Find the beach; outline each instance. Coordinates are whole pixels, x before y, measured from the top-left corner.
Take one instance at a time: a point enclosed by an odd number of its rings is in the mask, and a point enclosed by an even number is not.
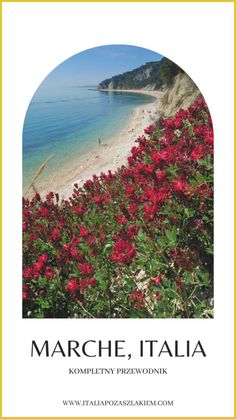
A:
[[[121,132],[107,140],[101,139],[100,143],[90,151],[81,155],[75,156],[71,161],[70,167],[65,170],[62,166],[60,173],[57,173],[49,178],[47,184],[41,182],[39,177],[35,183],[36,190],[44,197],[48,191],[58,192],[61,199],[67,199],[72,194],[74,182],[78,184],[81,188],[85,181],[91,178],[93,174],[100,175],[101,172],[114,171],[123,164],[126,164],[131,148],[135,145],[135,141],[137,137],[144,134],[144,128],[153,123],[158,117],[158,102],[163,93],[160,91],[136,90],[119,90],[119,92],[139,93],[155,97],[156,99],[154,102],[137,107],[133,111],[126,125],[122,128]],[[27,197],[33,197],[33,188],[27,192]]]

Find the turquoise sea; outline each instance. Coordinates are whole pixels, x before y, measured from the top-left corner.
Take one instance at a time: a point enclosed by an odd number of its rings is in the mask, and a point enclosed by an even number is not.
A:
[[[98,139],[100,138],[102,142],[107,140],[122,131],[123,127],[127,122],[134,108],[155,101],[153,97],[141,94],[121,92],[103,92],[99,91],[94,87],[65,87],[45,92],[37,92],[32,99],[26,114],[23,131],[23,190],[28,187],[36,171],[49,156],[53,155],[47,166],[46,170],[39,176],[42,181],[45,176],[48,178],[61,175],[59,172],[62,167],[70,169],[70,160],[77,155],[85,153],[98,145]]]

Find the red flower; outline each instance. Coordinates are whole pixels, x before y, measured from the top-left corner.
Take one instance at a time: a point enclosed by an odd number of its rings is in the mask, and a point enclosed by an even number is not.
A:
[[[37,234],[33,233],[30,233],[29,239],[32,243],[34,241],[38,238]]]
[[[53,192],[49,192],[46,196],[46,200],[49,201],[47,200],[52,200],[54,197],[54,193]]]
[[[51,231],[51,237],[53,241],[58,241],[56,242],[60,241],[59,229],[55,228]]]
[[[91,246],[95,243],[95,237],[91,235],[89,235],[86,240],[88,245]]]
[[[185,180],[180,177],[179,177],[177,181],[174,184],[173,188],[175,192],[185,192],[186,190],[187,184],[186,180]]]
[[[131,263],[134,258],[136,254],[136,250],[130,242],[123,240],[118,240],[115,244],[110,259],[114,262],[120,263],[127,264]]]
[[[49,257],[45,254],[41,254],[43,255],[39,256],[38,260],[33,266],[33,275],[34,279],[38,279],[43,267],[43,266],[46,262],[48,258]]]
[[[76,245],[78,245],[80,243],[80,239],[78,237],[74,236],[73,236],[71,240],[71,244]]]
[[[151,154],[151,156],[152,160],[157,168],[160,168],[160,163],[163,162],[168,163],[168,155],[166,151],[165,150],[161,152],[157,152],[156,150],[152,150],[150,154]]]
[[[130,294],[129,299],[129,300],[134,306],[135,307],[140,308],[138,307],[143,307],[144,305],[145,293],[143,291],[139,290],[135,290]]]
[[[36,201],[40,201],[41,199],[40,194],[38,193],[36,193],[34,197],[34,198]]]
[[[188,271],[191,271],[194,260],[193,261],[193,256],[188,250],[179,248],[176,248],[170,252],[170,255],[177,265],[178,266]]]
[[[102,244],[104,243],[106,236],[106,234],[104,233],[102,233],[99,238],[99,243]]]
[[[156,176],[158,177],[156,178],[160,181],[164,179],[163,178],[165,177],[165,172],[163,171],[159,171]]]
[[[86,210],[84,206],[78,205],[79,206],[75,206],[72,208],[73,212],[74,212],[79,216],[83,215],[83,214],[85,211]]]
[[[33,265],[34,278],[38,277],[43,265],[41,263],[37,262]]]
[[[88,276],[92,274],[93,273],[93,269],[92,266],[91,266],[87,263],[86,262],[81,264],[80,264],[79,268],[83,276]]]
[[[138,209],[139,209],[137,204],[135,203],[131,203],[128,209],[128,211],[132,214],[133,214],[137,213]]]
[[[134,236],[137,235],[140,228],[139,226],[134,225],[130,225],[128,228],[127,232],[129,237],[130,237],[132,240]]]
[[[152,282],[156,284],[160,284],[162,281],[161,277],[159,275],[158,277],[152,278]]]
[[[62,250],[65,252],[68,252],[70,249],[70,244],[66,244],[62,246]]]
[[[117,223],[120,225],[126,224],[127,220],[125,216],[123,215],[115,214],[116,220],[117,218]]]
[[[154,125],[149,125],[148,127],[144,129],[144,132],[149,135],[150,135],[156,131],[156,126]]]
[[[49,213],[49,212],[48,208],[44,207],[43,207],[39,210],[38,214],[39,218],[47,218],[47,217]]]
[[[87,237],[89,233],[89,230],[85,227],[80,227],[79,232],[80,230],[80,236],[83,238]]]
[[[196,219],[194,220],[194,224],[197,230],[198,228],[199,230],[203,228],[204,227],[204,223],[202,219]]]
[[[176,128],[174,126],[173,119],[166,119],[165,122],[166,127],[169,128]]]
[[[38,261],[39,263],[43,265],[44,264],[46,263],[48,259],[48,255],[47,254],[43,254],[39,256]]]
[[[92,278],[88,279],[81,279],[78,286],[79,286],[80,292],[83,293],[87,291],[89,291],[89,289],[94,287],[96,282],[96,278]]]
[[[135,195],[135,189],[134,185],[128,184],[125,189],[126,193],[131,196],[134,195]]]
[[[153,173],[154,171],[154,166],[150,164],[140,163],[136,166],[136,172],[144,175],[149,175]]]
[[[102,197],[100,196],[96,196],[94,197],[94,201],[96,204],[100,204],[102,201]]]
[[[197,192],[199,196],[199,197],[206,198],[213,195],[213,192],[210,186],[206,184],[201,184],[203,183],[199,184],[198,189],[197,187]]]
[[[210,146],[212,147],[213,145],[214,140],[213,136],[213,132],[212,130],[208,132],[205,135],[204,140],[205,138],[205,143]]]
[[[77,248],[71,248],[70,253],[71,257],[77,259],[79,255],[79,252]]]
[[[157,211],[157,205],[153,205],[152,203],[150,204],[148,204],[144,205],[143,210],[144,208],[144,215],[145,219],[150,221],[153,217]]]
[[[204,157],[204,152],[205,154],[204,148],[201,144],[197,146],[196,146],[194,150],[192,152],[190,156],[192,160],[198,160]]]
[[[23,284],[22,289],[22,295],[23,301],[27,300],[31,300],[33,298],[33,294],[29,287],[27,285]]]
[[[27,300],[28,294],[28,289],[26,285],[23,285],[22,290],[22,296],[23,300]]]
[[[55,278],[56,274],[55,270],[50,266],[47,266],[45,270],[45,277],[50,280],[53,280],[51,279]]]
[[[32,278],[33,276],[33,269],[30,267],[26,267],[23,271],[23,278],[26,280],[28,280]]]
[[[69,292],[72,296],[73,298],[76,297],[77,291],[78,293],[79,288],[78,281],[77,283],[78,278],[74,278],[72,279],[68,282],[68,283],[65,288],[67,292]]]

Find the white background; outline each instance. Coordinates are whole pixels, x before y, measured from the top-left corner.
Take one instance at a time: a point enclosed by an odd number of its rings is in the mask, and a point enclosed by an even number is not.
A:
[[[3,3],[3,230],[3,258],[4,262],[3,283],[3,416],[9,416],[216,416],[233,416],[233,410],[233,4],[226,3],[28,3]],[[72,55],[89,48],[107,44],[129,44],[151,49],[172,59],[191,76],[206,98],[214,123],[215,143],[215,320],[178,320],[25,320],[21,319],[21,164],[22,130],[25,113],[32,96],[39,84],[53,68]],[[181,358],[177,359],[159,358],[123,360],[114,358],[110,360],[63,359],[59,357],[50,359],[30,358],[31,339],[56,341],[98,339],[109,339],[126,339],[129,352],[136,352],[137,343],[140,339],[175,340],[201,340],[207,353],[207,358]],[[174,399],[174,407],[166,408],[90,408],[62,407],[62,399]],[[85,377],[67,375],[67,367],[91,367],[168,367],[168,376],[91,376]]]

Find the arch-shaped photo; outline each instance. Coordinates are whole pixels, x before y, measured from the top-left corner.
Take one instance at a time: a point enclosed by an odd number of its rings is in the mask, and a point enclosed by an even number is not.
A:
[[[24,120],[23,135],[23,318],[213,318],[213,294],[213,128],[210,114],[202,93],[185,71],[171,60],[151,50],[129,45],[104,45],[84,51],[71,57],[56,67],[42,82],[32,97]]]

